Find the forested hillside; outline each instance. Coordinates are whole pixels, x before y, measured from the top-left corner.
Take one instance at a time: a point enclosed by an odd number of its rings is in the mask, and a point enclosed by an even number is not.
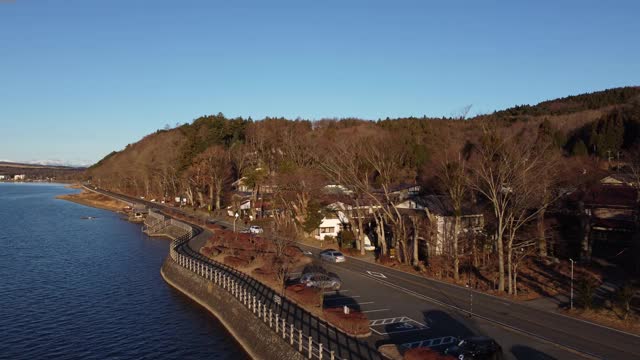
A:
[[[592,155],[618,158],[637,145],[638,133],[640,87],[625,87],[547,101],[534,106],[524,105],[469,119],[437,118],[405,118],[370,121],[359,119],[336,119],[314,121],[268,118],[257,121],[242,118],[228,119],[222,114],[201,117],[188,124],[165,130],[160,130],[121,150],[110,154],[89,169],[87,175],[126,192],[159,196],[168,191],[178,193],[180,181],[185,178],[198,156],[210,147],[217,146],[229,152],[230,178],[239,178],[245,170],[247,159],[239,162],[238,157],[266,163],[272,173],[280,166],[304,165],[313,160],[299,158],[316,155],[302,153],[323,144],[339,143],[352,132],[390,134],[403,146],[403,150],[418,173],[428,172],[428,165],[447,154],[454,153],[477,142],[487,127],[505,136],[543,133],[552,138],[555,145],[561,149],[565,157]],[[248,156],[257,152],[260,159]]]
[[[571,213],[577,223],[584,213],[561,206],[559,199],[568,192],[588,187],[602,178],[610,164],[621,167],[627,162],[638,170],[638,130],[640,122],[640,87],[609,90],[544,102],[535,106],[522,106],[472,118],[409,118],[369,121],[354,119],[310,121],[268,118],[257,121],[242,118],[228,119],[221,114],[203,117],[173,129],[160,130],[119,152],[112,153],[87,171],[87,177],[96,185],[123,193],[171,202],[178,196],[195,208],[240,210],[240,204],[250,204],[246,209],[253,218],[264,216],[271,218],[276,229],[294,228],[300,236],[309,236],[318,229],[327,205],[338,200],[352,209],[347,213],[349,228],[341,239],[353,239],[359,250],[364,253],[364,234],[370,234],[383,257],[393,248],[401,262],[417,266],[425,260],[419,249],[421,240],[428,242],[430,261],[435,261],[437,252],[454,263],[451,272],[458,281],[460,253],[472,253],[475,267],[481,253],[495,258],[500,291],[514,292],[517,273],[512,269],[523,259],[524,249],[534,249],[541,258],[551,253],[574,257],[576,249],[589,249],[581,230],[556,230],[569,235],[547,236],[547,210],[556,208],[556,217]],[[438,213],[456,218],[453,239],[441,251],[435,237],[426,235],[437,231],[432,212],[414,211],[432,195],[446,200],[446,208]],[[485,234],[465,242],[458,238],[461,216],[470,213],[482,216],[484,225],[479,234]],[[410,198],[413,203],[406,203],[408,186],[420,186],[421,195]],[[339,194],[328,194],[327,185],[340,189]]]

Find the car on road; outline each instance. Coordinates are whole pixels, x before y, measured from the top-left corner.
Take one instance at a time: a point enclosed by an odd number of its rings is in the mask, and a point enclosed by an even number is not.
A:
[[[249,228],[249,232],[252,234],[260,234],[264,232],[263,228],[257,225],[251,225]]]
[[[342,283],[340,279],[337,275],[333,273],[321,272],[309,272],[305,273],[300,277],[299,282],[309,287],[314,287],[327,290],[340,290]]]
[[[346,261],[346,257],[340,252],[334,249],[328,249],[321,252],[320,253],[320,259],[324,261],[333,262],[337,263],[344,262]]]
[[[454,346],[445,349],[445,355],[451,355],[461,360],[503,360],[503,354],[501,346],[494,339],[484,336],[475,336],[473,337],[463,338]]]

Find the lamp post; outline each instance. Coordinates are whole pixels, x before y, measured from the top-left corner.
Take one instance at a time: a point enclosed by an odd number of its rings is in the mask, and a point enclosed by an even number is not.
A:
[[[573,272],[574,264],[574,260],[570,258],[571,266],[571,279],[570,298],[570,308],[572,311],[573,307],[573,276],[574,270]]]

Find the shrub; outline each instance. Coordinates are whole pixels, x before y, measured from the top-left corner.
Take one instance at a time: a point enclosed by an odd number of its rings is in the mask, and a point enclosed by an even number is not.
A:
[[[355,236],[352,231],[344,230],[338,234],[338,242],[340,247],[346,249],[354,248],[356,239]]]
[[[342,307],[337,308],[328,308],[323,310],[326,320],[338,328],[349,334],[356,335],[365,335],[370,333],[369,322],[367,316],[363,313],[358,311],[352,310],[347,314],[345,314]]]
[[[336,242],[336,238],[332,236],[326,235],[323,237],[323,241],[328,244],[331,244]]]
[[[404,353],[403,359],[406,360],[455,360],[455,357],[443,355],[429,348],[423,347],[411,349]]]
[[[288,257],[291,261],[295,261],[294,262],[304,256],[303,255],[303,254],[299,248],[293,246],[289,246],[284,249],[284,255]]]
[[[253,270],[252,273],[259,276],[274,276],[275,274],[274,270],[268,267],[258,267]]]
[[[597,282],[591,277],[584,277],[577,281],[576,292],[577,297],[576,299],[578,305],[586,309],[591,309],[593,306],[593,300],[596,290],[598,286]]]
[[[286,296],[294,300],[299,304],[308,306],[321,307],[323,302],[323,293],[320,289],[316,288],[308,287],[303,284],[296,284],[286,288]]]
[[[384,265],[388,265],[395,264],[396,262],[395,260],[387,255],[380,255],[377,260],[380,264]]]
[[[226,256],[224,259],[224,263],[232,267],[238,268],[239,267],[245,267],[249,265],[249,261],[246,260],[235,256]]]
[[[620,288],[617,292],[617,299],[621,308],[623,312],[623,319],[626,320],[631,312],[631,303],[635,293],[634,288],[630,284],[626,284]]]

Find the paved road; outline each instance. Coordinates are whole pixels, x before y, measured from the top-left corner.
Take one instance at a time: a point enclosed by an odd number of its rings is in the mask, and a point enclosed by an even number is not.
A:
[[[373,335],[368,341],[377,346],[387,343],[393,343],[399,346],[410,346],[417,343],[432,344],[434,339],[444,347],[455,337],[474,335],[485,335],[493,337],[502,345],[507,359],[640,359],[640,337],[554,313],[537,309],[520,303],[474,291],[461,287],[425,278],[350,257],[347,262],[339,264],[323,263],[329,270],[338,274],[343,279],[344,287],[339,293],[325,293],[325,306],[348,306],[364,311],[372,322]],[[300,244],[304,248],[310,251],[317,257],[319,249]],[[230,223],[217,221],[229,227]]]
[[[640,337],[582,321],[554,313],[533,308],[520,303],[476,292],[457,286],[421,277],[350,257],[344,264],[324,264],[343,279],[343,291],[325,294],[325,306],[349,306],[366,312],[370,320],[373,334],[367,341],[374,347],[388,342],[403,346],[422,341],[426,344],[445,343],[441,347],[453,339],[449,337],[483,334],[495,338],[503,347],[507,359],[580,359],[591,358],[614,359],[640,359]],[[317,256],[318,249],[306,247]],[[148,203],[156,208],[160,204]],[[223,225],[231,225],[225,222],[219,222]]]

